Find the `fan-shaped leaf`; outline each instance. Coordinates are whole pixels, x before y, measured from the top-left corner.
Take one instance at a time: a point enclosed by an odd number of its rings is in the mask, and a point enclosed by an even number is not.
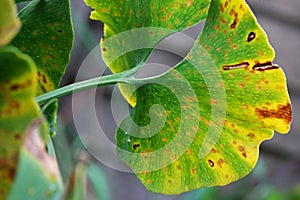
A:
[[[129,165],[149,190],[160,193],[175,194],[202,187],[228,184],[245,176],[252,170],[258,158],[258,149],[261,142],[272,137],[274,130],[284,133],[289,130],[291,119],[291,107],[286,87],[286,81],[283,72],[279,66],[272,64],[274,52],[268,42],[265,34],[257,22],[249,8],[243,0],[212,0],[208,16],[204,30],[191,51],[184,60],[173,69],[162,75],[151,79],[137,80],[136,89],[137,104],[130,116],[121,123],[117,132],[117,151],[118,157]]]

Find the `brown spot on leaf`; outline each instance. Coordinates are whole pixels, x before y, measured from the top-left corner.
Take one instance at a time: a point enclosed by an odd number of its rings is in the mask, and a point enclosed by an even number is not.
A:
[[[107,49],[106,48],[102,48],[103,53],[104,52],[107,52]]]
[[[193,174],[195,174],[195,169],[193,167],[191,170],[191,174],[195,175]]]
[[[223,4],[220,4],[220,12],[223,13],[224,13],[225,10],[224,9]]]
[[[219,17],[218,20],[224,25],[228,24],[227,23],[225,19],[221,17]]]
[[[233,22],[230,27],[232,28],[230,29],[232,29],[236,28],[238,21],[238,13],[233,9],[231,9],[229,14],[234,17],[234,18]]]
[[[23,89],[30,86],[32,83],[32,81],[30,80],[27,81],[23,83],[20,83],[11,85],[9,89],[12,91],[17,91],[15,90]]]
[[[222,167],[223,162],[224,164],[224,160],[220,158],[217,162],[218,165],[221,169]]]
[[[45,84],[47,84],[47,79],[45,75],[43,73],[42,78],[42,82]]]
[[[12,91],[13,91],[17,90],[21,88],[21,85],[17,84],[15,84],[11,86],[10,89]]]
[[[225,9],[226,8],[228,7],[228,3],[230,2],[226,1],[224,5],[225,5]]]
[[[263,119],[266,118],[275,118],[285,120],[288,124],[291,120],[292,116],[292,109],[290,103],[285,104],[287,105],[278,105],[278,107],[275,111],[275,109],[269,109],[265,107],[261,108],[256,108],[256,113],[259,117]]]
[[[21,138],[20,134],[15,134],[14,137],[15,140],[19,140]]]
[[[217,150],[213,148],[211,149],[211,153],[217,153]]]
[[[251,31],[248,35],[247,40],[247,42],[250,42],[255,39],[256,35],[255,33]]]
[[[140,147],[140,144],[133,144],[133,149],[136,150]]]
[[[209,159],[208,162],[208,164],[211,166],[209,167],[214,167],[214,162],[213,161]]]
[[[181,166],[179,165],[178,165],[175,167],[179,170],[181,170]]]
[[[238,146],[238,150],[242,152],[245,152],[245,147],[243,146]]]
[[[246,152],[242,153],[242,156],[246,158],[247,158],[247,154],[245,153]]]
[[[236,28],[237,22],[238,21],[234,20],[230,27],[232,28],[230,29],[232,29]]]
[[[254,138],[256,136],[252,133],[249,133],[247,136],[251,137],[249,138]]]

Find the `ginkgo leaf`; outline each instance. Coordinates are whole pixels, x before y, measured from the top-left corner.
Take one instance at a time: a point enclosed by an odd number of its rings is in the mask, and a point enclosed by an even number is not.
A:
[[[116,138],[118,158],[122,160],[129,165],[148,189],[154,192],[169,194],[176,194],[202,187],[225,185],[244,177],[253,169],[258,159],[259,147],[262,141],[272,138],[275,130],[282,133],[288,132],[291,121],[291,106],[286,86],[286,80],[282,69],[278,66],[273,64],[274,52],[265,35],[248,6],[243,0],[212,0],[204,29],[191,51],[182,62],[164,74],[153,78],[136,80],[136,91],[137,103],[129,117],[123,120],[118,129]]]
[[[26,198],[27,195],[34,197],[52,191],[51,187],[57,186],[58,177],[54,175],[50,176],[52,171],[47,171],[46,168],[42,169],[42,174],[32,169],[41,169],[40,163],[45,162],[43,151],[45,151],[44,146],[39,146],[34,142],[39,141],[38,137],[45,139],[47,132],[47,127],[43,124],[35,122],[42,121],[42,115],[34,98],[35,98],[37,85],[35,64],[29,56],[22,53],[14,47],[9,46],[0,49],[0,137],[0,158],[1,162],[0,169],[0,181],[1,185],[0,192],[0,198],[4,200],[10,190],[15,192],[9,192],[9,199],[17,199]],[[45,176],[43,189],[41,189],[40,184],[35,181],[31,182],[24,175],[30,175],[30,180]],[[55,165],[56,161],[52,160],[45,166]],[[37,135],[30,135],[40,131],[42,132]],[[22,195],[18,198],[13,198],[15,195]],[[24,185],[24,178],[25,178],[27,184]],[[27,146],[23,143],[27,140]],[[29,192],[35,190],[34,194]],[[28,148],[22,148],[23,145]],[[37,152],[38,155],[32,155]],[[48,196],[50,200],[51,195]],[[35,184],[34,188],[31,187]]]
[[[0,47],[1,47],[9,43],[18,32],[20,28],[21,25],[19,20],[17,16],[17,10],[13,0],[4,0],[1,2],[0,13]]]
[[[70,15],[70,9],[69,0],[55,0],[51,1],[41,0],[36,0],[30,2],[26,7],[19,12],[19,16],[22,22],[22,28],[20,32],[12,42],[12,44],[18,47],[23,52],[31,56],[37,65],[38,87],[38,91],[37,95],[56,89],[59,85],[61,78],[64,73],[69,60],[73,42],[73,33]]]
[[[126,0],[122,1],[116,0],[85,0],[86,4],[94,10],[91,15],[91,19],[99,20],[104,23],[104,35],[101,41],[102,54],[104,60],[113,73],[121,72],[127,70],[145,62],[150,53],[157,42],[165,37],[173,31],[179,31],[193,25],[202,20],[206,17],[210,1],[211,0],[203,0],[199,1],[191,0],[170,0],[134,1]],[[129,49],[133,48],[133,44],[126,42],[127,38],[115,37],[113,43],[105,43],[106,40],[117,35],[122,32],[142,27],[156,27],[168,29],[168,32],[163,33],[159,36],[153,37],[147,37],[153,33],[152,31],[145,35],[144,40],[141,44],[149,42],[146,40],[156,40],[153,45],[145,49],[136,49],[134,48],[132,52],[128,52],[122,55],[118,55],[114,45],[112,44],[117,44],[119,48],[121,45]],[[134,106],[136,102],[135,95],[130,98],[129,94],[134,90],[130,86],[120,84],[121,92],[131,105]]]

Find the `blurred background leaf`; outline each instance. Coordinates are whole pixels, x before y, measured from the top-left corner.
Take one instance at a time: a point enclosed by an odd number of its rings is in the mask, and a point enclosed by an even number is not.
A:
[[[15,5],[13,0],[2,0],[0,10],[0,48],[5,45],[9,43],[14,37],[18,32],[21,26],[21,24],[19,19],[17,16],[17,9]]]
[[[30,55],[36,63],[37,69],[37,75],[39,83],[37,95],[50,91],[58,87],[62,76],[70,59],[70,54],[73,44],[73,30],[71,21],[69,0],[55,0],[51,1],[39,0],[34,0],[25,6],[19,13],[19,17],[22,23],[22,28],[20,32],[12,42],[12,44],[18,47],[23,52]]]

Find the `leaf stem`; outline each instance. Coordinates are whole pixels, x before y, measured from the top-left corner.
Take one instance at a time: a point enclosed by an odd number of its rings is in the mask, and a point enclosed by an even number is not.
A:
[[[120,73],[103,76],[83,81],[71,84],[57,89],[46,93],[36,97],[36,101],[38,104],[42,104],[47,102],[52,99],[61,97],[72,93],[102,86],[115,84],[118,83],[129,83],[131,82],[129,81],[134,79],[133,74],[137,71],[133,69],[131,70],[125,71]]]

